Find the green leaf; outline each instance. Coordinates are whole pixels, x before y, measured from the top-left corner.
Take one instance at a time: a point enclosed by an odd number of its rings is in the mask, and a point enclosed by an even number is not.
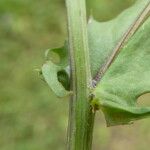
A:
[[[95,97],[92,103],[96,110],[100,108],[104,112],[108,127],[109,126],[121,124],[128,124],[135,120],[146,117],[150,116],[150,108],[137,106],[137,98],[141,95],[145,93],[150,92],[150,48],[150,19],[148,19],[150,11],[150,0],[137,0],[137,2],[131,7],[126,10],[122,13],[116,18],[110,21],[106,22],[98,22],[92,18],[89,20],[88,27],[88,35],[89,41],[90,57],[92,77],[94,78],[94,82],[96,82],[96,86],[93,92]],[[46,52],[46,58],[48,61],[43,65],[42,69],[42,73],[46,81],[50,87],[57,96],[62,97],[72,93],[68,91],[69,89],[69,71],[67,71],[68,64],[68,54],[65,47],[62,48],[54,49]],[[48,52],[53,52],[59,56],[58,58]],[[145,23],[142,25],[143,21]]]
[[[95,74],[98,68],[98,63],[100,66],[100,70],[102,67],[102,72],[100,72],[98,77],[100,81],[94,91],[95,98],[94,102],[98,103],[105,115],[106,121],[108,126],[123,124],[128,124],[132,123],[132,121],[150,116],[150,107],[141,107],[137,105],[137,98],[143,94],[150,92],[150,20],[149,16],[150,10],[150,0],[139,0],[134,6],[127,10],[116,19],[107,23],[103,26],[103,22],[99,27],[103,27],[103,29],[99,29],[99,37],[97,34],[98,30],[96,28],[95,34],[92,38],[99,39],[96,44],[94,41],[91,43],[95,43],[95,54],[90,54],[96,58],[96,62],[92,57],[93,65],[95,68],[92,73]],[[139,26],[138,22],[142,20],[145,21],[143,25]],[[114,51],[116,46],[119,51],[119,55]],[[121,37],[124,30],[126,36],[123,37],[122,41]],[[106,27],[110,26],[106,32],[106,34],[102,32],[104,32]],[[105,65],[107,66],[105,72],[103,72],[103,68]],[[139,28],[137,32],[135,29],[138,23]],[[111,57],[113,52],[115,56]],[[147,14],[143,12],[147,10]],[[131,26],[131,30],[127,29]],[[133,31],[137,33],[131,34]],[[128,18],[130,13],[130,19]],[[138,13],[138,19],[136,16]],[[118,47],[118,41],[120,45]],[[110,66],[106,64],[110,63]],[[92,34],[93,31],[89,32]],[[99,42],[99,47],[97,46]],[[135,22],[135,25],[132,23]],[[100,55],[97,54],[100,53]]]
[[[68,91],[69,87],[69,75],[67,71],[68,59],[68,55],[67,51],[65,47],[61,48],[59,48],[47,50],[45,54],[45,56],[47,61],[46,62],[42,67],[42,74],[45,80],[54,93],[59,97],[64,97],[71,94],[73,92]],[[50,55],[50,59],[49,57]]]
[[[98,71],[105,63],[113,51],[114,49],[120,42],[124,37],[127,32],[132,28],[132,26],[138,18],[150,1],[150,0],[138,0],[133,6],[127,9],[116,18],[107,22],[99,22],[95,20],[92,18],[89,20],[88,27],[89,46],[90,52],[91,66],[92,76],[94,77]]]

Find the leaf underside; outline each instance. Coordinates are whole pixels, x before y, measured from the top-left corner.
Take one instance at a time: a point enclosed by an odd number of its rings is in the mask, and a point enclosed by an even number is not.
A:
[[[90,50],[92,51],[91,56],[92,75],[93,75],[95,80],[99,81],[94,91],[95,99],[99,104],[101,109],[104,113],[107,124],[109,126],[124,124],[129,124],[138,119],[144,118],[150,116],[150,107],[143,107],[137,106],[137,98],[142,94],[150,92],[150,37],[149,39],[150,31],[150,21],[149,17],[150,5],[150,0],[138,0],[135,5],[125,11],[115,19],[111,21],[102,23],[98,23],[97,21],[91,20],[89,24],[89,34]],[[119,47],[120,54],[116,53],[117,57],[112,63],[109,68],[106,68],[106,72],[102,75],[100,71],[107,65],[107,62],[111,62],[111,56],[118,44],[122,46]],[[136,33],[132,35],[133,30],[132,27],[136,27],[136,23],[140,21],[144,24],[142,25],[139,24]],[[129,37],[125,36],[129,31]],[[143,16],[142,15],[146,12],[148,13]],[[125,37],[127,40],[121,40]],[[143,22],[141,21],[143,18]]]
[[[97,86],[95,90],[96,99],[98,99],[103,112],[104,112],[108,126],[120,124],[126,124],[131,122],[134,120],[150,116],[150,107],[143,107],[137,106],[137,98],[143,94],[150,92],[150,37],[149,39],[150,31],[150,17],[140,28],[136,33],[124,47],[116,59],[112,64],[103,77],[101,81]]]
[[[126,10],[116,18],[110,21],[106,22],[98,22],[92,18],[89,21],[87,28],[88,28],[88,32],[90,55],[91,69],[92,77],[96,80],[97,84],[96,89],[95,87],[94,92],[96,102],[104,113],[106,120],[108,126],[123,124],[128,124],[135,120],[143,118],[150,116],[150,107],[141,107],[137,106],[137,98],[142,94],[150,92],[150,23],[149,12],[142,17],[144,10],[150,9],[150,0],[138,0],[133,6]],[[72,93],[68,90],[69,86],[69,73],[67,70],[68,64],[68,55],[67,50],[64,46],[63,48],[54,49],[50,50],[58,54],[60,58],[60,62],[55,64],[52,60],[48,60],[43,66],[42,69],[42,73],[46,81],[55,94],[59,97],[67,96]],[[109,67],[105,71],[102,75],[100,71],[109,62],[112,55],[115,49],[120,43],[119,49],[118,47],[119,53],[115,53],[115,59],[111,63]],[[141,21],[141,25],[136,26],[136,22],[138,25],[138,21]],[[137,28],[139,30],[134,30]]]

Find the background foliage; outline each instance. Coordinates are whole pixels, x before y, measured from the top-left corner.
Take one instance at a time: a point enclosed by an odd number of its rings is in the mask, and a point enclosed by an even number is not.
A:
[[[50,47],[56,47],[62,45],[66,36],[66,31],[65,4],[64,0],[45,0],[41,1],[37,0],[0,0],[0,88],[0,150],[39,150],[43,149],[46,150],[50,149],[65,150],[66,140],[67,121],[68,109],[68,100],[58,100],[45,84],[41,81],[39,79],[34,69],[38,68],[44,61],[44,50]],[[150,119],[141,120],[130,126],[123,126],[108,128],[106,128],[104,118],[102,113],[98,113],[94,133],[94,144],[93,149],[96,150],[100,149],[103,150],[124,150],[128,149],[137,150],[148,150],[150,136],[150,132],[149,128],[150,124]],[[120,12],[134,2],[133,0],[87,0],[88,14],[92,13],[95,17],[97,19],[102,21],[110,19],[114,17]],[[150,97],[149,95],[145,95],[139,102],[142,106],[147,102]],[[143,99],[145,103],[141,103]]]

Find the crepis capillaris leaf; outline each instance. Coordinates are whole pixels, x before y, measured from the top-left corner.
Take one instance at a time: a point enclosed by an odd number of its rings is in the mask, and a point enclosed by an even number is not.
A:
[[[89,43],[90,55],[91,71],[93,79],[96,83],[96,87],[94,88],[93,93],[95,95],[94,102],[99,105],[99,108],[104,112],[107,124],[109,126],[121,124],[128,124],[135,120],[143,118],[150,116],[150,107],[141,107],[137,106],[137,98],[141,95],[145,93],[150,92],[150,17],[149,19],[150,11],[150,0],[137,0],[133,6],[127,9],[114,19],[107,22],[99,22],[90,17],[87,27]],[[55,63],[51,60],[47,61],[42,68],[42,73],[47,83],[57,96],[62,97],[67,95],[71,93],[69,90],[69,71],[67,71],[69,65],[67,47],[62,48],[54,49],[51,50],[59,55],[59,63]],[[61,71],[63,72],[58,75],[57,73]]]

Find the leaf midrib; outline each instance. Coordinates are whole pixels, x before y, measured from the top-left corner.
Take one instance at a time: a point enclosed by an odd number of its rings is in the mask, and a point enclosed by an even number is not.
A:
[[[123,47],[136,32],[149,16],[150,14],[150,2],[148,2],[148,3],[141,13],[139,14],[137,18],[133,23],[128,29],[120,40],[117,45],[114,49],[112,53],[109,58],[108,58],[104,64],[99,70],[93,80],[95,85],[95,86],[99,83],[106,72],[114,61],[120,52]]]

